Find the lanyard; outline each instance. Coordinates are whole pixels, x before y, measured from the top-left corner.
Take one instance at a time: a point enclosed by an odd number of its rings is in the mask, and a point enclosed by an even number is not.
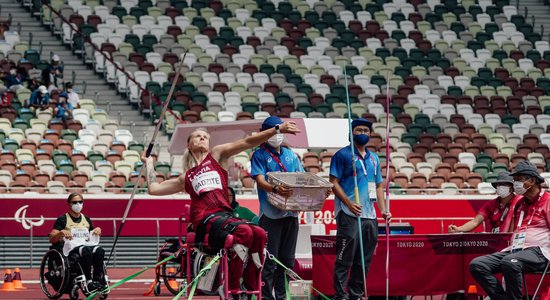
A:
[[[360,163],[363,171],[363,173],[366,177],[367,173],[367,169],[365,165],[363,160],[359,154],[356,154],[357,158],[357,159]],[[374,171],[374,175],[376,178],[376,174],[377,168],[376,163],[373,157],[371,156],[370,156]]]
[[[277,162],[283,172],[287,172],[287,170],[278,157],[269,149],[264,145],[262,145],[262,147],[266,152],[270,154],[273,159]],[[281,149],[281,154],[282,152],[282,147]]]
[[[367,174],[367,171],[362,158],[358,155],[360,154],[357,154],[357,159],[360,163],[363,171],[363,173],[366,177]]]
[[[504,222],[503,221],[509,210],[509,206],[507,206],[503,212],[500,219],[500,222]]]
[[[544,192],[545,191],[541,191],[537,200],[533,202],[531,206],[527,207],[529,208],[533,207],[533,212],[530,217],[528,222],[527,225],[530,225],[534,216],[535,212],[536,214],[537,209],[535,206],[540,200]],[[519,209],[521,210],[517,228],[519,231],[519,227],[523,224],[522,223],[524,217],[525,211],[523,211],[523,207],[525,203],[525,200],[524,200],[521,205]]]

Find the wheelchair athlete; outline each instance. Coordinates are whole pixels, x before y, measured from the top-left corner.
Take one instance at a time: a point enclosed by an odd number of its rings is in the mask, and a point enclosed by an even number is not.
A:
[[[81,213],[83,206],[83,196],[79,193],[73,193],[68,196],[67,202],[69,207],[68,212],[57,218],[52,231],[50,232],[49,237],[53,249],[63,252],[64,242],[64,238],[72,240],[75,235],[91,231],[93,235],[101,236],[101,228],[93,226],[90,218]],[[99,246],[77,246],[70,251],[69,256],[77,254],[81,266],[85,276],[88,290],[90,293],[104,288],[107,284],[105,279],[104,268],[104,257],[105,251]]]
[[[187,140],[187,148],[183,158],[184,162],[184,174],[176,178],[157,183],[153,159],[142,155],[142,159],[147,167],[147,174],[148,192],[152,195],[167,195],[182,192],[188,192],[191,198],[191,223],[196,231],[197,241],[209,233],[208,243],[211,248],[218,249],[223,248],[226,236],[231,233],[234,237],[235,241],[230,257],[229,268],[230,273],[228,287],[233,298],[239,297],[240,287],[240,278],[243,277],[243,285],[248,290],[260,290],[259,277],[264,260],[264,251],[267,240],[266,232],[258,226],[252,225],[245,220],[233,217],[233,209],[230,204],[228,192],[228,185],[227,160],[234,155],[246,150],[260,145],[276,134],[281,133],[295,134],[299,131],[294,123],[286,122],[275,127],[236,141],[216,146],[210,151],[210,134],[203,128],[198,128],[191,133]]]

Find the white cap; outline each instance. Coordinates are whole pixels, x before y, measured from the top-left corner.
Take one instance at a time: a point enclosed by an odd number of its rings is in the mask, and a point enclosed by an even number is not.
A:
[[[46,94],[47,92],[47,88],[45,86],[41,85],[38,89],[41,94]]]
[[[60,59],[58,55],[56,54],[55,53],[52,57],[52,60],[55,61],[59,61]]]

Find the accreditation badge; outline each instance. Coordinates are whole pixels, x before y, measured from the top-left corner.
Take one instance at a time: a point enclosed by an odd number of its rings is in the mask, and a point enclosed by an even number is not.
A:
[[[524,246],[525,246],[526,232],[522,231],[524,232],[518,232],[514,233],[512,243],[512,251],[519,250],[523,250]]]
[[[376,183],[374,182],[370,182],[369,181],[368,186],[369,199],[374,202],[377,198],[376,191]]]

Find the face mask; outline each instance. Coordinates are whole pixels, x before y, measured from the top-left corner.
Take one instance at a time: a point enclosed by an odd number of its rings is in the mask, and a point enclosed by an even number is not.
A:
[[[67,89],[67,92],[70,93],[72,92],[72,89]]]
[[[356,134],[352,136],[354,137],[353,138],[354,142],[361,146],[366,145],[369,141],[369,136],[365,134]]]
[[[266,142],[270,145],[270,146],[275,148],[279,147],[282,143],[284,139],[284,134],[277,134],[273,136]]]
[[[83,203],[75,203],[74,205],[73,203],[71,207],[74,212],[79,213],[80,213],[83,207]]]
[[[521,195],[525,194],[528,189],[529,188],[525,188],[524,185],[525,182],[519,181],[514,181],[513,185],[514,193],[517,194]]]
[[[508,186],[500,185],[502,186],[497,186],[496,191],[497,195],[498,195],[502,198],[504,198],[510,195],[510,188]]]
[[[16,75],[17,71],[16,73],[16,70],[10,70],[10,74],[15,75]]]

